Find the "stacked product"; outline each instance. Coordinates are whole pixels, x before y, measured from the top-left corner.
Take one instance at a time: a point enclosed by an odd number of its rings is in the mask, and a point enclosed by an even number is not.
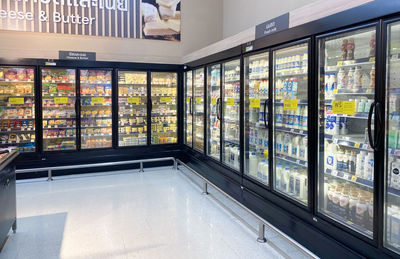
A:
[[[201,69],[195,70],[194,73],[194,120],[193,125],[194,129],[193,134],[193,142],[194,148],[203,153],[204,143],[204,70],[202,67]]]
[[[208,137],[207,154],[210,156],[219,160],[220,158],[220,138],[221,116],[221,102],[220,93],[221,87],[220,82],[221,74],[220,69],[220,65],[215,65],[208,68],[208,80],[207,78],[208,86]]]

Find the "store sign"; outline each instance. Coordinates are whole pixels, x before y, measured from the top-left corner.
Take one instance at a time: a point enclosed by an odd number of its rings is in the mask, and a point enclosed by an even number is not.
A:
[[[94,52],[85,52],[67,51],[59,51],[59,59],[62,60],[71,60],[90,61],[95,61],[96,59],[96,53]]]
[[[332,101],[332,113],[336,114],[347,115],[355,115],[355,102],[353,101]]]
[[[287,13],[280,16],[265,22],[256,26],[256,33],[255,38],[258,39],[263,37],[289,28],[289,13]]]
[[[0,30],[9,30],[33,32],[56,33],[78,35],[130,38],[147,38],[165,40],[180,41],[180,0],[171,1],[167,0],[157,1],[161,3],[156,5],[155,1],[137,0],[0,0]]]

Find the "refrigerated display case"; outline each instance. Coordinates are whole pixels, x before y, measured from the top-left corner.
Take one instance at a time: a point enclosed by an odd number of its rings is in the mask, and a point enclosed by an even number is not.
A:
[[[73,150],[77,148],[76,141],[77,137],[76,130],[76,70],[74,69],[50,68],[41,68],[42,98],[42,116],[43,138],[43,151],[69,150]]]
[[[35,116],[35,88],[34,90],[35,73],[33,67],[0,67],[0,147],[15,147],[21,152],[31,152],[36,151]]]
[[[244,80],[245,92],[245,132],[244,173],[253,179],[263,184],[268,185],[269,173],[269,163],[268,154],[269,150],[268,121],[269,82],[269,52],[261,54],[245,57],[244,62],[245,76]]]
[[[384,246],[396,253],[400,255],[400,165],[400,76],[400,22],[395,22],[388,25],[387,30],[387,54],[386,91],[386,127],[387,131],[385,135],[385,185],[384,222]]]
[[[194,108],[193,137],[193,141],[194,149],[202,153],[204,152],[204,94],[204,68],[201,68],[194,71],[194,89],[193,87],[194,95]]]
[[[136,146],[147,145],[147,72],[123,71],[118,71],[118,146]]]
[[[88,70],[80,70],[80,88],[81,110],[81,149],[91,149],[112,147],[112,83],[111,78],[112,70],[94,70],[90,69]]]
[[[308,153],[307,155],[308,141],[308,42],[299,44],[273,51],[274,67],[274,88],[273,97],[274,123],[273,127],[274,143],[274,188],[279,192],[304,205],[308,206]]]
[[[152,101],[151,120],[151,144],[166,144],[177,143],[177,73],[159,72],[151,72],[151,97]]]
[[[185,86],[184,95],[185,104],[184,109],[184,143],[190,147],[193,147],[192,134],[193,136],[193,127],[192,123],[193,119],[193,71],[187,71],[189,72],[185,72],[185,83],[184,88]]]
[[[207,67],[207,129],[207,155],[216,159],[220,161],[221,141],[220,143],[221,119],[221,93],[221,65],[220,64]]]
[[[223,76],[222,95],[223,93],[222,110],[222,130],[223,136],[222,134],[223,149],[222,162],[227,165],[236,170],[240,171],[240,60],[234,60],[223,64]]]
[[[374,26],[319,38],[319,63],[320,93],[319,97],[320,109],[320,116],[319,144],[320,150],[318,184],[318,211],[332,219],[358,232],[371,238],[373,237],[374,194],[374,175],[375,169],[374,162],[375,156],[369,140],[373,129],[374,122],[373,109],[375,98],[375,64],[376,42],[376,27]]]

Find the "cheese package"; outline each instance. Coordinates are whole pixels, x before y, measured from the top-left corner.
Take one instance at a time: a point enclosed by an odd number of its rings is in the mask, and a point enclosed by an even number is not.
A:
[[[165,25],[161,23],[157,22],[149,22],[147,23],[146,23],[144,28],[143,31],[146,36],[169,35],[173,35],[177,33],[176,32]]]

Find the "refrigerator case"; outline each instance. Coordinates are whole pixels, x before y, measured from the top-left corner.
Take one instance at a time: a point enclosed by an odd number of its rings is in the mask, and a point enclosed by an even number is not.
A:
[[[81,149],[90,149],[112,147],[112,93],[111,70],[80,70],[80,86],[81,108]]]
[[[151,121],[151,144],[166,144],[177,143],[177,73],[157,72],[153,72],[151,75],[151,96],[152,100]]]
[[[220,161],[220,147],[221,115],[221,100],[220,96],[221,92],[221,86],[220,82],[221,76],[221,65],[218,64],[207,68],[207,108],[208,106],[207,113],[207,139],[208,137],[207,146],[207,155],[208,155]]]
[[[259,182],[268,185],[269,164],[268,155],[268,147],[269,143],[268,136],[268,110],[269,78],[269,57],[268,53],[263,53],[257,55],[246,57],[244,63],[245,61],[245,142],[244,173]]]
[[[21,152],[31,152],[35,151],[35,109],[34,68],[30,67],[0,67],[0,147],[15,147]]]
[[[305,205],[308,205],[308,153],[307,155],[308,140],[308,43],[303,43],[274,51],[274,97],[273,101],[274,117],[274,124],[273,128],[274,132],[274,177],[275,181],[274,186],[277,191]]]
[[[240,169],[240,60],[235,60],[223,64],[223,91],[223,121],[222,125],[223,129],[223,150],[222,162],[227,165],[239,171]]]
[[[193,81],[193,71],[189,71],[185,73],[185,87],[184,98],[185,102],[184,111],[184,134],[185,134],[184,138],[185,144],[189,146],[189,147],[193,147],[192,134],[193,136]]]
[[[43,151],[69,150],[76,150],[76,90],[76,74],[75,69],[49,68],[44,68],[41,70],[42,96],[42,113],[43,135]]]
[[[204,153],[204,69],[202,68],[194,71],[194,121],[193,128],[194,126],[193,137],[194,142],[193,144],[195,149],[200,152]]]
[[[147,72],[119,71],[118,76],[118,146],[134,146],[147,145]]]
[[[386,128],[385,147],[386,151],[385,162],[385,194],[384,217],[384,246],[397,253],[400,254],[400,172],[400,97],[400,22],[389,24],[387,28],[388,39],[387,44],[387,63],[386,86]]]
[[[370,27],[319,39],[320,75],[320,125],[319,138],[320,154],[318,184],[318,211],[360,233],[372,238],[373,234],[373,209],[374,203],[373,198],[374,188],[374,151],[370,145],[368,135],[368,115],[375,99],[375,72],[376,32],[375,27]],[[372,118],[371,128],[374,123],[374,116]]]

